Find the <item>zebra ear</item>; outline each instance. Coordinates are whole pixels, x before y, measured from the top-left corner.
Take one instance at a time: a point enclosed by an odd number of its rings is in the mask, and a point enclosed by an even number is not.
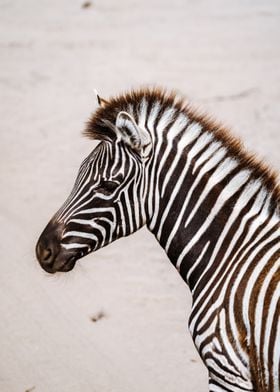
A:
[[[96,89],[94,89],[94,92],[99,106],[104,107],[109,103],[105,100],[106,99],[101,98]]]
[[[127,112],[122,111],[118,113],[115,126],[121,140],[127,144],[134,150],[143,155],[144,149],[146,155],[147,148],[151,143],[150,137],[147,131],[142,130],[137,124],[133,117]]]

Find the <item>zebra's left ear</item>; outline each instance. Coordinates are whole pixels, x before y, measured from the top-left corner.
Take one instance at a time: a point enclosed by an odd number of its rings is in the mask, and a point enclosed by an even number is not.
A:
[[[118,133],[118,137],[125,143],[129,145],[132,149],[139,153],[142,157],[147,155],[147,151],[150,150],[149,147],[151,144],[151,139],[149,134],[147,131],[140,128],[133,117],[127,112],[122,111],[118,113],[115,126]]]
[[[105,99],[101,98],[96,89],[94,89],[94,91],[97,101],[98,105],[104,108],[108,103]]]

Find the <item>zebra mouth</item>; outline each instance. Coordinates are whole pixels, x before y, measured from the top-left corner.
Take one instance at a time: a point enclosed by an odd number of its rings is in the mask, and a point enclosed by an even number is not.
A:
[[[58,265],[55,269],[54,272],[67,272],[71,271],[74,267],[78,258],[79,257],[73,256],[71,256],[66,262],[61,265]],[[54,266],[55,267],[55,263]]]
[[[42,265],[43,269],[47,272],[51,274],[53,274],[57,272],[67,272],[71,271],[74,267],[79,257],[78,255],[76,256],[73,255],[68,258],[68,259],[64,261],[61,259],[55,259],[53,263],[51,264],[46,264]]]

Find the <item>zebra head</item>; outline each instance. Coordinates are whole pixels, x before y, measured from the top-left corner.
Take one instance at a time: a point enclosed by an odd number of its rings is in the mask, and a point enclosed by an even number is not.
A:
[[[145,166],[151,152],[151,140],[149,132],[138,125],[132,113],[106,101],[102,101],[101,106],[94,114],[89,122],[85,133],[92,138],[101,140],[97,146],[83,162],[79,170],[77,178],[72,191],[68,198],[48,224],[39,239],[36,248],[37,259],[44,270],[50,273],[54,273],[58,271],[70,271],[74,267],[77,260],[91,252],[105,246],[118,238],[129,235],[145,224],[145,213],[143,196],[145,191]]]

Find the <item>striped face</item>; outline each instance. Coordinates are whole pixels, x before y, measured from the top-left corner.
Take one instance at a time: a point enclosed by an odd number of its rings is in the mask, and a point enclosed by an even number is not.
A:
[[[48,272],[53,273],[57,271],[68,271],[72,269],[79,258],[106,245],[119,238],[130,234],[142,226],[145,222],[142,198],[142,189],[143,167],[140,156],[121,140],[112,141],[102,141],[82,163],[77,178],[70,196],[49,223],[39,239],[36,249],[37,257],[42,267]]]

